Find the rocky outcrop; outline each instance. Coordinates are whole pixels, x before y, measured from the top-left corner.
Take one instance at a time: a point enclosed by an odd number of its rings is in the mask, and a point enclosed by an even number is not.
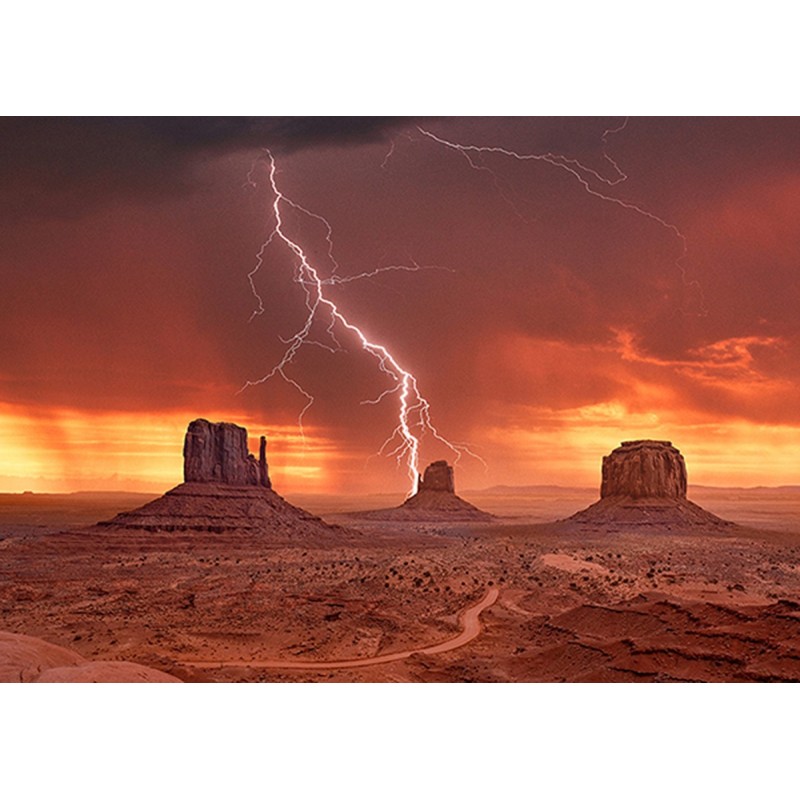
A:
[[[397,508],[366,512],[356,515],[371,519],[421,521],[430,522],[467,521],[484,522],[494,519],[493,515],[483,511],[459,497],[455,493],[454,468],[443,460],[430,463],[418,480],[418,491]]]
[[[613,530],[621,526],[640,526],[670,530],[704,526],[714,528],[734,525],[708,512],[687,499],[687,473],[684,458],[671,442],[651,440],[625,441],[602,460],[601,500],[570,517],[567,521]]]
[[[262,436],[260,442],[260,452],[258,461],[248,450],[247,433],[245,428],[228,422],[212,423],[204,419],[196,419],[189,424],[184,442],[184,482],[189,483],[210,483],[234,486],[254,486],[271,487],[266,460],[266,438]]]
[[[430,491],[441,492],[446,492],[450,494],[455,494],[454,475],[454,469],[445,460],[440,460],[431,463],[426,469],[423,476],[419,476],[418,481],[418,492]]]
[[[44,671],[58,667],[70,667],[83,663],[84,659],[78,653],[33,637],[4,631],[0,631],[0,683],[19,682],[33,682]]]
[[[336,526],[330,526],[317,517],[291,504],[271,489],[266,456],[266,439],[262,435],[258,460],[248,452],[246,428],[227,422],[213,423],[198,418],[189,424],[184,443],[184,482],[142,507],[119,514],[111,520],[97,524],[103,529],[177,533],[194,531],[215,533],[234,532],[257,535],[267,534],[272,542],[296,543],[319,537],[329,539],[333,532],[342,536],[352,534]]]
[[[135,663],[121,661],[89,662],[76,652],[33,637],[9,632],[0,632],[0,683],[19,682],[77,682],[81,683],[182,682],[178,679],[161,671]]]
[[[685,463],[682,455],[669,441],[637,440],[624,442],[603,459],[602,470],[601,497],[660,498],[685,498],[687,491],[687,476]]]

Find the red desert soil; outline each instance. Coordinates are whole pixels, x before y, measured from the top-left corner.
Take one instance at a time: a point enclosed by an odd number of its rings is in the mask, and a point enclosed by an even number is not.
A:
[[[334,669],[369,666],[403,660],[415,654],[423,655],[441,653],[456,649],[473,640],[481,631],[479,616],[482,611],[496,602],[499,592],[496,588],[489,590],[479,602],[467,608],[459,615],[463,628],[461,633],[438,644],[358,659],[333,661],[294,661],[286,660],[253,662],[249,661],[223,662],[194,661],[185,663],[192,666],[238,666],[304,670],[325,668]]]
[[[722,681],[795,680],[800,678],[800,541],[797,508],[781,507],[782,533],[728,526],[680,530],[629,525],[612,532],[590,523],[533,524],[512,518],[489,524],[424,524],[347,518],[358,534],[324,525],[296,537],[264,530],[176,531],[99,528],[61,532],[6,524],[0,531],[0,630],[36,637],[95,661],[128,661],[194,681]],[[497,590],[497,601],[480,614],[481,632],[455,649],[437,651],[436,645],[457,639],[467,621],[458,615],[484,598],[490,589]],[[292,668],[284,662],[357,662],[359,666]],[[363,661],[387,656],[393,660],[365,665]]]

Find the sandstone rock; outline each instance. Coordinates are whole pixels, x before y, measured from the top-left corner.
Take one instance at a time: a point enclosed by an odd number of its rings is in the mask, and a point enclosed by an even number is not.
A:
[[[98,523],[98,528],[178,533],[194,531],[220,533],[227,531],[247,532],[255,535],[268,533],[273,541],[299,541],[312,536],[330,536],[334,529],[312,514],[291,504],[273,490],[258,486],[235,486],[220,484],[183,483],[168,491],[162,496],[132,511],[120,513],[111,520]]]
[[[358,515],[370,519],[422,521],[471,521],[480,522],[493,520],[493,515],[483,511],[456,495],[454,483],[454,468],[443,460],[431,463],[425,470],[424,474],[418,478],[418,491],[397,508],[366,512]]]
[[[683,457],[671,442],[650,440],[625,441],[602,460],[601,500],[567,518],[564,523],[577,523],[580,527],[611,532],[619,529],[644,528],[665,530],[730,528],[733,524],[714,515],[687,499],[687,473]]]
[[[120,513],[111,520],[97,523],[96,527],[111,531],[116,530],[179,533],[186,532],[239,533],[268,536],[271,542],[296,543],[319,539],[330,540],[332,533],[342,538],[357,534],[327,524],[317,517],[291,504],[273,490],[268,474],[266,437],[261,436],[258,460],[247,451],[247,429],[231,423],[213,423],[198,418],[189,424],[184,443],[184,473],[185,481],[158,498],[132,511]]]
[[[82,683],[181,682],[180,680],[164,672],[136,663],[120,661],[88,661],[76,652],[30,636],[0,631],[0,682],[33,682]]]
[[[423,476],[420,476],[418,480],[418,492],[429,491],[446,492],[451,494],[455,494],[454,480],[454,472],[453,467],[443,460],[439,460],[431,463],[426,469]]]
[[[181,683],[181,680],[165,672],[132,662],[122,661],[92,661],[73,666],[56,667],[43,671],[33,682],[42,683]]]
[[[43,672],[52,668],[63,667],[71,667],[83,663],[84,659],[78,653],[36,638],[20,634],[0,631],[0,683],[17,682],[32,682]]]
[[[639,440],[625,442],[602,460],[602,473],[601,497],[618,497],[643,498],[648,497],[685,498],[687,490],[687,478],[685,462],[680,452],[668,441]]]
[[[260,439],[259,468],[259,485],[260,485],[266,488],[271,488],[271,482],[269,478],[267,461],[266,456],[267,443],[266,436],[262,435]]]
[[[259,460],[248,452],[247,435],[246,429],[232,423],[212,423],[204,419],[197,419],[189,424],[184,442],[184,481],[188,483],[211,483],[238,486],[257,486],[270,487],[266,457],[266,439],[262,435]]]

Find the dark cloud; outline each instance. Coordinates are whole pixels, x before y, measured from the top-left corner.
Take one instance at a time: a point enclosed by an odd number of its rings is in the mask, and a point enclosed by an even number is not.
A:
[[[284,154],[310,147],[345,147],[386,139],[394,130],[409,125],[414,118],[390,117],[54,117],[0,119],[0,217],[17,219],[29,215],[77,216],[98,203],[132,195],[155,197],[185,191],[193,185],[192,168],[198,160],[237,151],[267,147]]]

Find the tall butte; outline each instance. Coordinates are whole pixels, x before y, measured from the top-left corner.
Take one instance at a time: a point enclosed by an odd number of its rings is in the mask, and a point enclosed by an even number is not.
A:
[[[260,436],[260,449],[258,461],[248,452],[247,433],[246,429],[232,423],[212,423],[201,418],[190,423],[185,436],[183,449],[184,467],[184,483],[216,483],[231,486],[259,486],[271,488],[266,457],[266,436]]]
[[[259,458],[249,453],[246,428],[227,422],[212,423],[204,419],[196,419],[189,424],[183,445],[184,481],[161,497],[135,510],[117,515],[114,519],[99,524],[105,528],[156,531],[208,531],[212,532],[237,531],[257,534],[266,533],[289,541],[317,534],[330,535],[336,528],[305,511],[292,505],[273,490],[268,470],[266,437],[260,437]]]
[[[494,516],[461,499],[455,492],[454,467],[443,460],[431,463],[425,470],[424,474],[419,476],[417,492],[397,508],[369,512],[357,515],[378,519],[414,520],[419,521],[490,521]]]
[[[624,442],[602,460],[601,500],[572,516],[567,521],[593,525],[607,526],[612,529],[617,525],[659,527],[666,529],[705,526],[721,527],[734,525],[702,509],[687,499],[687,472],[683,455],[668,441],[637,440]]]

